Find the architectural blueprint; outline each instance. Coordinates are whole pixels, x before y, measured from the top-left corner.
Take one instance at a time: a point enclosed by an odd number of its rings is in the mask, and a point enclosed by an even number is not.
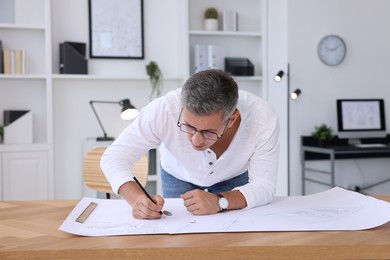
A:
[[[234,210],[207,216],[195,216],[186,210],[181,199],[165,199],[164,210],[172,211],[172,216],[165,216],[161,219],[155,220],[141,220],[132,218],[131,207],[123,200],[110,200],[90,198],[83,198],[76,206],[66,219],[59,229],[69,233],[85,236],[137,235],[142,234],[171,234],[194,233],[229,232],[281,231],[310,231],[333,230],[362,230],[377,227],[390,221],[390,203],[337,187],[320,193],[304,196],[276,197],[270,204],[251,209]],[[82,224],[75,221],[92,201],[98,204]]]

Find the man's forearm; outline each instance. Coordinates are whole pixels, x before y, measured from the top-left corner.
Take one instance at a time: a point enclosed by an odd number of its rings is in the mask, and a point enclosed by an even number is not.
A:
[[[121,197],[126,200],[129,204],[133,206],[138,197],[143,194],[143,193],[136,183],[132,181],[130,181],[125,183],[120,187],[118,192]]]

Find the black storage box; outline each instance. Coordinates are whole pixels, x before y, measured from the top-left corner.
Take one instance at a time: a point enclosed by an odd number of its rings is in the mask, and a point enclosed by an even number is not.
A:
[[[254,74],[254,66],[252,62],[247,58],[230,58],[226,57],[225,60],[225,71],[237,76],[253,76]]]
[[[85,59],[86,53],[86,44],[77,42],[64,42],[59,44],[60,56],[60,74],[88,74],[88,63],[86,57]]]

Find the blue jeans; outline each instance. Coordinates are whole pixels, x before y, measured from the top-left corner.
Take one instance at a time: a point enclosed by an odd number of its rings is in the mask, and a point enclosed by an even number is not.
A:
[[[247,171],[240,175],[231,179],[218,183],[208,187],[199,186],[191,183],[180,180],[171,175],[167,172],[161,167],[161,174],[163,194],[164,198],[179,198],[181,194],[182,194],[191,190],[198,189],[202,189],[202,190],[206,189],[212,193],[219,193],[231,190],[236,187],[244,185],[248,183],[248,173]]]

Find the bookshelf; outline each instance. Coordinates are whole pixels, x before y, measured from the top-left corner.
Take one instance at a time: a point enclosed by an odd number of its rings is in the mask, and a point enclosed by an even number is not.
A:
[[[81,148],[86,138],[100,133],[89,107],[89,100],[96,99],[107,100],[119,100],[128,96],[139,109],[149,102],[150,84],[145,71],[145,64],[151,60],[157,61],[164,72],[164,93],[180,87],[185,79],[191,74],[191,52],[193,44],[198,42],[208,44],[226,44],[231,47],[231,55],[249,57],[255,65],[255,75],[236,77],[240,87],[264,97],[265,55],[265,12],[267,0],[244,0],[245,4],[234,0],[183,0],[154,2],[144,1],[146,55],[144,60],[121,60],[89,59],[89,75],[69,75],[59,74],[59,43],[66,41],[84,42],[88,44],[88,1],[72,0],[62,1],[40,0],[6,0],[15,2],[15,14],[13,22],[0,22],[0,39],[4,48],[23,49],[30,55],[29,74],[0,74],[0,124],[4,123],[2,110],[15,109],[28,109],[33,111],[33,143],[20,145],[8,144],[0,144],[0,199],[13,198],[4,195],[4,178],[10,180],[9,184],[17,190],[27,190],[28,194],[23,193],[23,198],[36,199],[54,199],[54,186],[57,198],[78,198],[82,193],[82,181],[80,173],[83,152]],[[211,32],[203,30],[203,10],[211,4],[221,10],[225,8],[235,10],[239,13],[239,30],[235,32]],[[21,174],[16,174],[17,178],[11,181],[9,167],[4,164],[13,165],[12,171],[31,172],[32,164],[28,168],[22,164],[31,160],[35,162],[36,168],[44,167],[44,174],[38,176],[38,171],[30,174],[40,180],[38,184],[18,188],[16,183],[28,180]],[[110,132],[114,136],[118,134],[116,130],[122,128],[110,119],[106,125],[114,126]],[[157,161],[157,171],[155,179],[159,190],[159,166]],[[11,159],[10,152],[14,156],[20,155],[20,160]],[[168,29],[170,37],[165,37]],[[38,193],[38,188],[44,191]]]
[[[53,199],[53,165],[52,106],[51,65],[50,0],[13,0],[12,5],[14,15],[10,21],[3,21],[0,25],[0,37],[3,49],[14,50],[22,50],[26,52],[28,57],[27,71],[19,74],[0,74],[0,124],[3,125],[3,110],[30,110],[33,114],[33,142],[28,144],[0,144],[0,192],[0,199]]]

